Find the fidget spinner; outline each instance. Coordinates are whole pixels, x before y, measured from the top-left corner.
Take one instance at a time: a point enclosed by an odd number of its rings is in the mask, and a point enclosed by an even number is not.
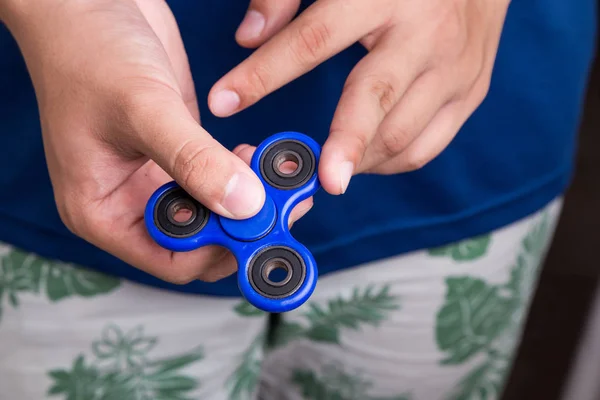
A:
[[[308,299],[316,286],[317,272],[315,260],[309,250],[292,236],[288,227],[289,214],[297,204],[313,195],[320,187],[317,171],[321,148],[314,140],[303,134],[295,132],[283,132],[271,136],[259,145],[252,158],[251,167],[263,183],[266,194],[264,206],[255,216],[244,220],[234,220],[215,214],[192,197],[174,181],[161,186],[151,197],[145,211],[145,223],[152,238],[164,248],[178,252],[190,251],[208,245],[217,245],[227,248],[236,258],[238,264],[237,281],[242,294],[253,306],[268,312],[278,313],[289,311],[298,307]]]

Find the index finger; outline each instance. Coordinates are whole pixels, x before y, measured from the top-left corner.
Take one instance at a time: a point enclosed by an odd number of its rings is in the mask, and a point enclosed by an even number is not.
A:
[[[229,116],[248,107],[279,88],[311,70],[324,61],[350,46],[379,26],[385,18],[385,12],[366,1],[360,0],[320,0],[305,10],[300,16],[258,49],[248,58],[228,73],[215,84],[209,93],[208,102],[212,113],[220,117]]]

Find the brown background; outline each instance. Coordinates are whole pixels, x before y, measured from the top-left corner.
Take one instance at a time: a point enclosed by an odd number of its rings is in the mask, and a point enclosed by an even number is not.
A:
[[[566,196],[563,213],[546,264],[543,269],[537,294],[534,299],[523,339],[503,400],[558,400],[565,385],[594,295],[600,274],[600,60],[598,54],[591,79],[580,134],[580,140],[575,178]]]

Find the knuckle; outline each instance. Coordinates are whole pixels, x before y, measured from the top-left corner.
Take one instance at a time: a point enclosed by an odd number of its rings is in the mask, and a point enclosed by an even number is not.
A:
[[[330,31],[326,24],[318,22],[311,22],[300,26],[295,36],[291,47],[292,51],[300,65],[311,64],[320,58],[321,54],[325,51],[330,41]]]
[[[369,87],[369,91],[377,100],[380,107],[382,111],[386,114],[392,109],[396,102],[396,92],[393,85],[388,80],[382,79],[375,79],[370,82]]]
[[[163,274],[162,279],[170,283],[177,285],[185,285],[190,283],[197,279],[198,275],[198,271],[190,271],[177,268],[168,271]]]
[[[176,178],[180,180],[183,185],[188,188],[192,187],[196,188],[206,196],[211,198],[215,196],[213,185],[210,185],[210,177],[215,175],[220,170],[219,165],[218,154],[212,146],[201,146],[196,142],[192,140],[185,142],[175,154],[172,169]]]
[[[399,171],[398,167],[394,161],[390,161],[389,163],[385,163],[377,166],[368,171],[368,173],[378,174],[379,175],[393,175],[403,171]]]
[[[254,101],[267,94],[270,90],[270,81],[269,77],[270,75],[264,66],[256,66],[251,68],[246,78],[246,81],[249,89],[244,91],[249,100]]]
[[[403,151],[406,145],[406,141],[405,138],[409,136],[409,134],[399,129],[382,129],[379,133],[379,137],[381,145],[381,150],[384,155],[388,157],[392,157]]]

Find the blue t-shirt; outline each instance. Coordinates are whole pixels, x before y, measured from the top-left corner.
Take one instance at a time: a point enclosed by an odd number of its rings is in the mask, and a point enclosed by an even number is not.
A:
[[[489,95],[444,152],[432,162],[418,171],[392,176],[358,176],[353,179],[346,194],[340,197],[327,195],[323,190],[316,195],[314,209],[294,226],[292,233],[313,252],[322,274],[410,251],[440,245],[489,231],[528,215],[564,192],[572,173],[579,119],[595,43],[596,25],[596,0],[513,0],[507,16]],[[131,267],[71,234],[62,223],[57,212],[45,161],[35,96],[25,65],[12,38],[0,28],[0,240],[43,256],[83,265],[143,283],[185,292],[219,295],[239,295],[235,276],[213,283],[196,282],[182,286],[168,284]],[[248,1],[205,0],[201,1],[171,0],[170,4],[179,24],[189,57],[199,99],[203,126],[229,149],[243,142],[257,144],[272,133],[289,130],[304,132],[324,144],[344,82],[352,68],[366,53],[360,45],[352,47],[238,115],[224,119],[214,118],[207,108],[206,97],[211,86],[224,74],[251,53],[235,44],[234,33],[245,12]]]

